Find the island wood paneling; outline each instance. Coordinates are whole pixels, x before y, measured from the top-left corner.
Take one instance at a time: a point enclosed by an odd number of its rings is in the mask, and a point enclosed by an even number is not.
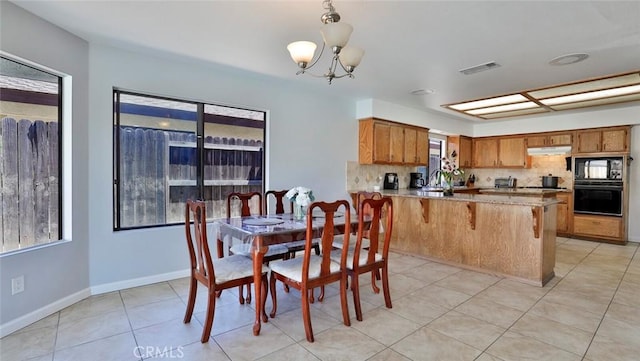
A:
[[[512,277],[525,282],[541,286],[553,277],[555,262],[556,205],[541,207],[532,212],[532,207],[528,205],[515,205],[475,202],[452,201],[445,199],[430,199],[426,208],[419,197],[393,197],[394,207],[394,228],[392,238],[391,249],[398,251],[494,274]],[[534,234],[534,225],[537,221],[538,239]],[[472,227],[472,212],[474,216],[475,231]],[[428,218],[423,215],[424,211],[429,211]],[[539,218],[533,215],[540,214]]]

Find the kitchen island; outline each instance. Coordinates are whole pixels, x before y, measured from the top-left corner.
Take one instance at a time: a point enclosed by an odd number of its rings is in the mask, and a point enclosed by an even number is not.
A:
[[[555,198],[478,194],[463,194],[457,193],[452,196],[445,196],[440,192],[430,192],[418,190],[383,190],[383,195],[392,197],[394,206],[392,242],[390,246],[392,250],[487,273],[513,278],[526,283],[542,286],[554,277],[556,226],[556,206],[558,202]]]

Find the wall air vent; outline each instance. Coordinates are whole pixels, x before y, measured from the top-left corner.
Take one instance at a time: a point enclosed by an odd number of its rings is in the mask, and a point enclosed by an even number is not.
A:
[[[486,63],[459,70],[459,72],[460,72],[466,75],[470,75],[476,73],[500,67],[500,64],[496,63],[495,61],[491,61]]]

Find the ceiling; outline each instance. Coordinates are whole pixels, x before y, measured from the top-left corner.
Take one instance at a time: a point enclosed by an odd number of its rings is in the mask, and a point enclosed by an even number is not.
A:
[[[476,122],[480,120],[445,109],[440,105],[636,70],[640,67],[640,1],[365,1],[333,0],[336,10],[354,29],[349,44],[365,48],[365,56],[355,72],[355,79],[337,79],[330,85],[324,80],[304,75],[296,76],[297,67],[286,50],[287,43],[298,40],[322,41],[319,31],[323,9],[321,0],[275,1],[32,1],[17,1],[12,2],[86,40],[148,52],[183,56],[190,59],[221,64],[300,83],[318,90],[341,94],[360,99],[374,98],[414,108],[445,113],[449,116]],[[588,53],[588,59],[572,65],[549,65],[550,59],[570,53]],[[462,75],[459,70],[491,61],[497,62],[501,66],[471,75]],[[330,61],[326,58],[318,62],[316,73],[323,72]],[[411,95],[412,90],[432,89],[435,93],[427,95]]]

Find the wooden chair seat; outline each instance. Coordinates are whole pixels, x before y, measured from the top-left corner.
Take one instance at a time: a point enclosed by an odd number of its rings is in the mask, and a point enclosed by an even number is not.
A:
[[[348,269],[354,269],[355,254],[354,250],[349,246],[349,251],[347,257],[346,265]],[[367,264],[368,260],[368,254],[365,252],[360,252],[358,265],[363,266]],[[341,257],[341,250],[335,250],[331,252],[331,259],[335,262],[339,262]],[[383,255],[379,253],[374,253],[374,262],[382,261]]]
[[[281,262],[274,262],[271,268],[271,270],[297,282],[302,282],[303,258],[300,257]],[[321,265],[322,263],[322,257],[311,254],[309,262],[309,278],[316,278],[320,276]],[[340,256],[338,260],[330,262],[330,273],[340,273]]]
[[[249,277],[253,277],[253,263],[251,259],[241,255],[233,255],[218,259],[214,259],[213,264],[216,274],[215,285],[221,285],[227,282],[237,279]],[[262,269],[263,274],[270,271],[269,267],[263,264]]]

